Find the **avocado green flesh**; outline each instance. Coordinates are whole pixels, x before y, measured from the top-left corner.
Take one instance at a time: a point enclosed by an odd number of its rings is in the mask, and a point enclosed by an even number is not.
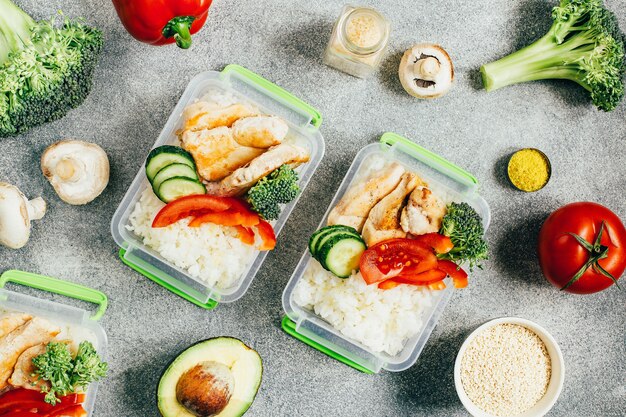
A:
[[[247,346],[237,339],[226,337],[221,337],[200,342],[188,348],[177,357],[164,372],[159,383],[157,395],[159,409],[163,417],[196,417],[180,404],[176,398],[176,386],[180,378],[187,370],[204,361],[213,361],[222,363],[230,368],[235,381],[234,391],[228,405],[215,417],[239,417],[243,415],[253,402],[261,382],[262,374],[262,361],[257,352]]]

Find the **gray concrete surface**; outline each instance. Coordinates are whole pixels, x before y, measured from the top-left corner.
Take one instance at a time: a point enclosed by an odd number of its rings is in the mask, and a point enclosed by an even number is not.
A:
[[[582,88],[563,82],[542,82],[512,87],[488,94],[481,90],[477,70],[482,63],[501,57],[543,34],[550,24],[549,11],[553,2],[536,0],[414,1],[373,2],[392,22],[391,45],[381,71],[371,79],[359,80],[324,66],[320,58],[342,1],[313,2],[300,0],[214,1],[208,22],[189,51],[143,45],[126,34],[109,1],[16,1],[39,19],[62,9],[68,16],[81,16],[104,30],[106,43],[92,93],[83,105],[59,121],[41,127],[19,137],[0,140],[0,179],[16,184],[29,196],[43,195],[50,207],[47,216],[35,225],[30,243],[20,251],[0,250],[0,270],[15,268],[63,278],[100,289],[110,296],[110,307],[102,322],[110,339],[110,375],[100,388],[94,417],[157,416],[155,393],[161,371],[179,350],[199,340],[220,335],[239,337],[258,350],[264,359],[265,372],[262,386],[248,416],[466,416],[453,388],[454,357],[467,332],[490,318],[513,315],[540,322],[554,335],[564,352],[566,367],[565,388],[550,416],[623,416],[626,405],[625,295],[614,287],[597,295],[577,296],[560,293],[542,279],[534,247],[540,224],[549,212],[568,202],[590,200],[607,205],[625,220],[626,164],[626,104],[609,114],[595,111]],[[327,144],[327,155],[284,230],[276,250],[267,259],[248,292],[239,302],[206,313],[122,265],[109,231],[109,221],[188,81],[199,71],[222,69],[227,63],[239,63],[277,83],[318,108],[325,118],[321,129]],[[493,220],[488,236],[492,256],[484,271],[473,275],[468,289],[456,293],[416,365],[403,373],[361,374],[288,337],[280,330],[281,292],[357,150],[389,130],[403,134],[476,174],[482,185],[482,193],[492,206]],[[85,207],[71,207],[61,202],[39,171],[38,156],[49,143],[67,137],[96,141],[108,151],[111,162],[111,183],[101,197]],[[434,101],[417,101],[404,93],[395,74],[402,51],[417,41],[436,41],[448,49],[456,67],[456,84],[448,96]],[[550,155],[554,173],[549,185],[538,193],[526,194],[513,190],[504,177],[506,157],[524,145],[538,147]],[[624,0],[607,1],[615,11],[626,9]],[[621,14],[621,24],[626,28],[626,15]]]

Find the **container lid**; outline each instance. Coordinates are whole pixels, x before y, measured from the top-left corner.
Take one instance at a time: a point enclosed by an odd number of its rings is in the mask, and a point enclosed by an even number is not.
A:
[[[0,308],[25,312],[75,327],[88,330],[95,338],[95,346],[100,357],[106,360],[107,337],[103,329],[98,322],[107,309],[108,299],[106,295],[100,291],[77,284],[42,275],[16,270],[7,270],[0,277]],[[7,283],[12,283],[63,296],[95,304],[97,308],[92,312],[75,306],[36,297],[5,289]],[[90,417],[93,412],[97,390],[98,382],[89,384],[83,406]]]
[[[290,335],[324,353],[362,372],[376,373],[383,369],[391,371],[402,371],[413,365],[421,352],[453,292],[452,286],[440,292],[440,296],[433,307],[424,318],[424,325],[421,333],[410,339],[411,348],[395,357],[372,352],[366,347],[345,337],[320,317],[298,306],[293,306],[291,298],[297,284],[311,261],[310,254],[306,250],[283,293],[283,306],[287,315],[282,319],[282,327]],[[379,144],[371,144],[361,150],[350,167],[319,227],[324,226],[329,213],[346,192],[368,156],[381,151],[391,159],[405,164],[418,172],[432,183],[436,183],[446,190],[474,207],[481,216],[486,231],[490,222],[490,210],[485,200],[478,195],[478,181],[474,176],[438,155],[395,133],[388,132],[382,135]]]
[[[176,131],[184,108],[205,93],[208,88],[218,87],[254,104],[266,113],[278,116],[287,121],[293,134],[305,141],[310,148],[311,154],[310,161],[302,166],[299,185],[303,191],[324,155],[324,141],[319,131],[322,121],[322,116],[316,109],[288,92],[255,73],[238,65],[227,65],[222,72],[207,71],[199,74],[190,82],[156,142],[154,147],[170,143],[176,139]],[[246,271],[235,286],[225,289],[211,287],[165,259],[159,253],[144,245],[142,241],[127,230],[128,218],[146,185],[144,169],[140,169],[112,219],[111,228],[114,239],[120,247],[119,256],[124,263],[155,282],[191,302],[206,309],[212,309],[220,302],[232,302],[244,295],[266,256],[268,252],[257,252]],[[277,236],[287,220],[298,199],[298,198],[284,207],[280,216],[273,226]]]

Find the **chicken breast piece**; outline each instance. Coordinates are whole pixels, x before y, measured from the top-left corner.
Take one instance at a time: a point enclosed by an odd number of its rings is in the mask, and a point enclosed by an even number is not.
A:
[[[181,138],[182,142],[182,147],[192,154],[196,163],[197,169],[201,177],[208,181],[214,181],[221,180],[263,153],[265,149],[249,147],[240,145],[234,140],[231,129],[227,127],[220,127],[212,129],[205,129],[197,131],[188,130],[184,132]]]
[[[32,316],[24,313],[9,313],[0,317],[0,338],[3,337],[25,323],[32,318]]]
[[[11,376],[14,368],[18,359],[23,352],[31,347],[44,343],[47,343],[60,333],[61,329],[53,325],[45,319],[34,317],[21,326],[9,333],[0,340],[0,390],[5,389],[8,385],[8,380]]]
[[[40,390],[44,387],[49,387],[50,385],[48,381],[44,381],[33,375],[36,370],[32,361],[35,357],[45,353],[47,344],[47,342],[26,349],[19,357],[16,363],[12,374],[8,381],[10,385],[17,388],[19,387],[27,389]],[[76,353],[76,348],[71,340],[63,340],[62,342],[70,347],[70,351],[74,356]]]
[[[372,208],[382,199],[394,190],[398,185],[405,170],[399,163],[392,163],[380,171],[376,172],[370,177],[354,185],[347,191],[339,202],[331,211],[328,217],[328,225],[335,225],[339,224],[353,227],[360,232]]]
[[[258,110],[252,106],[246,104],[238,103],[233,104],[224,107],[217,104],[204,101],[198,101],[187,106],[183,111],[183,131],[188,130],[212,129],[218,127],[231,127],[235,121],[241,118],[251,116],[258,114]]]
[[[403,210],[401,216],[401,226],[404,231],[413,235],[418,235],[435,232],[438,232],[441,226],[442,220],[446,212],[446,205],[436,196],[432,192],[427,186],[419,186],[411,193],[406,206]]]
[[[233,123],[232,127],[234,140],[242,146],[248,146],[258,148],[268,148],[280,144],[287,135],[289,128],[286,122],[280,118],[275,116],[260,115],[241,118]]]
[[[401,213],[405,203],[406,197],[418,186],[422,183],[421,179],[415,174],[408,172],[403,175],[395,189],[376,204],[371,210],[363,227],[362,236],[368,247],[385,240],[395,238],[404,238],[407,234],[401,227],[400,223]]]
[[[221,196],[235,196],[242,195],[262,178],[269,174],[276,169],[285,164],[295,167],[309,160],[309,153],[305,148],[290,144],[281,144],[271,148],[266,152],[254,159],[247,165],[238,169],[230,175],[218,183],[211,183],[207,184],[207,189],[209,194]]]

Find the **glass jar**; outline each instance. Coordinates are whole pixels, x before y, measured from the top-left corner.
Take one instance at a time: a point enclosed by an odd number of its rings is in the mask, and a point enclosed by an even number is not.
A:
[[[346,5],[342,10],[340,17],[336,22],[329,42],[325,51],[323,60],[325,64],[357,77],[365,78],[378,68],[387,46],[389,38],[390,25],[387,19],[374,9],[365,7],[357,7]]]

